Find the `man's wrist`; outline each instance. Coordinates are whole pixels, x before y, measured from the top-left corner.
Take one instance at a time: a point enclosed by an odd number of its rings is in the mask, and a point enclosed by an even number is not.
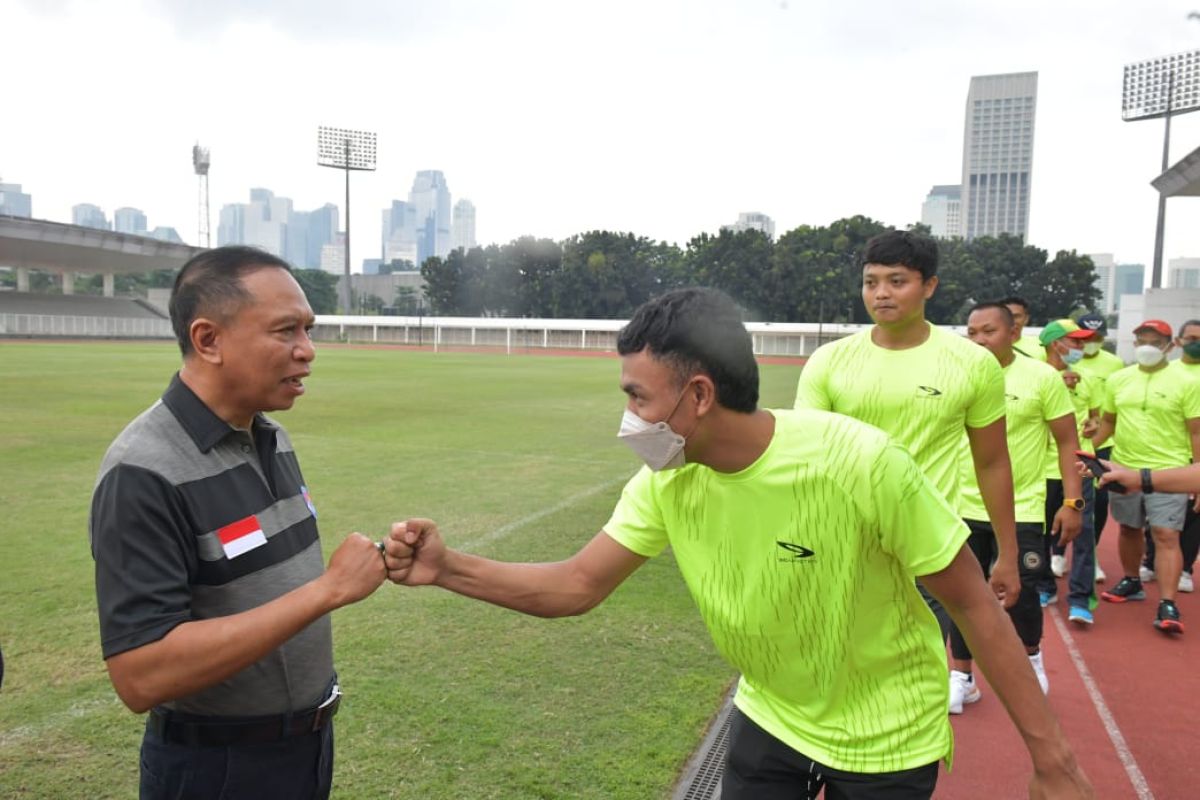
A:
[[[1140,470],[1142,493],[1145,494],[1149,494],[1154,493],[1151,469],[1147,468],[1143,468]]]

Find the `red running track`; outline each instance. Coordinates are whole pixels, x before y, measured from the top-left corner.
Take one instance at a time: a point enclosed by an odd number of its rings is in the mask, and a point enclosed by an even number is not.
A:
[[[1157,584],[1147,584],[1147,600],[1122,604],[1099,603],[1091,629],[1067,623],[1065,578],[1060,580],[1059,603],[1046,609],[1043,654],[1050,685],[1048,699],[1076,755],[1101,800],[1184,800],[1200,797],[1200,732],[1196,719],[1200,703],[1200,596],[1180,593],[1176,599],[1188,632],[1171,638],[1151,626],[1157,606]],[[935,795],[939,800],[1001,800],[1026,797],[1032,766],[1021,740],[1000,703],[984,681],[982,701],[965,707],[963,715],[951,716],[956,745],[953,772],[942,772]],[[1099,545],[1100,562],[1111,586],[1122,574],[1117,554],[1117,531],[1111,519]]]

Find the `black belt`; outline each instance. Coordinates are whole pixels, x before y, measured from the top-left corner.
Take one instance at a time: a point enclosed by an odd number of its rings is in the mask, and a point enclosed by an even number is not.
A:
[[[157,708],[151,710],[146,727],[168,743],[202,747],[267,743],[320,731],[332,720],[340,704],[341,694],[336,685],[329,698],[319,706],[303,711],[286,714],[244,718],[210,717],[179,713]]]

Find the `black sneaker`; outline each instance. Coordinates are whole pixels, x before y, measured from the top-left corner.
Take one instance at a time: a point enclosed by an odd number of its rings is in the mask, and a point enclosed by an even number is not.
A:
[[[1173,601],[1164,599],[1160,601],[1156,619],[1154,623],[1155,627],[1159,630],[1168,633],[1184,633],[1184,626],[1180,619],[1180,612]]]
[[[1110,590],[1104,591],[1101,596],[1106,602],[1123,603],[1129,601],[1138,601],[1146,599],[1142,584],[1139,579],[1125,576]]]

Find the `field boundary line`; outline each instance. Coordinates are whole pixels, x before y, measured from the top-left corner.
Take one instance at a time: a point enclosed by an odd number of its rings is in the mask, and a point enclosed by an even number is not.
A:
[[[1088,668],[1070,633],[1058,612],[1051,611],[1049,615],[1057,628],[1078,673],[1087,691],[1135,791],[1139,800],[1154,800],[1154,796],[1130,749]]]
[[[498,541],[525,526],[570,507],[581,501],[628,481],[631,476],[627,475],[600,483],[566,498],[560,502],[508,523],[463,544],[459,549],[470,552],[483,545]]]
[[[118,698],[114,695],[97,697],[75,702],[66,710],[48,714],[36,721],[20,725],[8,731],[0,731],[0,749],[18,744],[29,739],[37,739],[50,730],[59,728],[66,721],[88,716],[115,706],[121,706]]]

